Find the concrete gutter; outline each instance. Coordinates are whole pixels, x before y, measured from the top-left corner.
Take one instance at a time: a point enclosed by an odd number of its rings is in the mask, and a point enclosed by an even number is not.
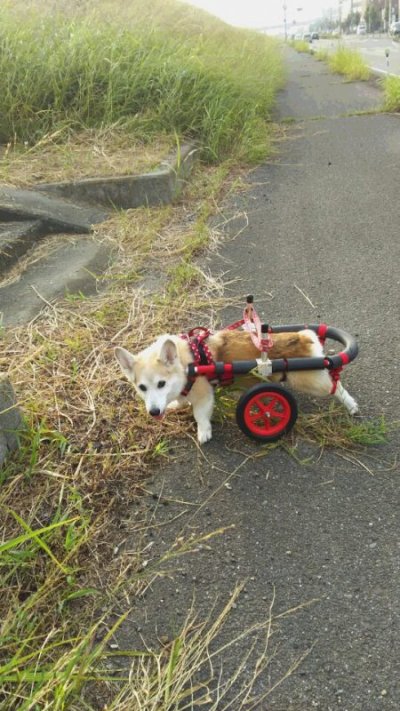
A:
[[[0,223],[0,275],[15,264],[21,256],[23,256],[30,247],[38,242],[42,236],[46,235],[46,228],[41,220],[27,220],[25,221]]]
[[[189,175],[193,165],[197,150],[192,144],[185,144],[164,161],[153,171],[140,175],[131,175],[116,177],[92,178],[77,181],[42,184],[35,186],[35,191],[42,191],[49,195],[82,203],[106,206],[123,209],[136,208],[142,206],[154,206],[167,204],[173,201],[181,190]]]
[[[19,445],[19,434],[24,430],[25,426],[21,412],[18,407],[16,398],[12,384],[7,376],[0,376],[0,468],[9,454],[17,449]]]
[[[103,221],[107,216],[105,212],[97,207],[86,206],[77,201],[73,203],[64,199],[48,196],[42,192],[34,190],[21,189],[4,186],[0,186],[0,220],[6,221],[27,220],[39,220],[43,222],[49,232],[64,232],[91,233],[92,225]]]

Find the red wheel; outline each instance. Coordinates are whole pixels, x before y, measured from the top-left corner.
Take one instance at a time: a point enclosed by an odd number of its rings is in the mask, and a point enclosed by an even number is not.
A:
[[[236,419],[239,427],[249,437],[266,443],[275,441],[291,430],[296,421],[298,412],[296,401],[292,394],[279,386],[261,384],[253,387],[241,396],[236,409]]]

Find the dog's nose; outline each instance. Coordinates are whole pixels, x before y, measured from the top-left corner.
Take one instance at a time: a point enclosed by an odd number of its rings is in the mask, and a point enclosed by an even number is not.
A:
[[[160,409],[158,408],[152,408],[149,412],[149,414],[153,417],[159,417],[161,413]]]

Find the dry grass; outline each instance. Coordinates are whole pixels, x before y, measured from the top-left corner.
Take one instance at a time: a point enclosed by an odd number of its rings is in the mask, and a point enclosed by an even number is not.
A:
[[[129,682],[118,695],[106,706],[109,711],[167,711],[174,708],[183,711],[205,706],[210,711],[243,711],[255,711],[262,708],[273,691],[295,671],[312,649],[313,645],[294,658],[285,674],[275,678],[269,667],[275,651],[270,641],[278,627],[280,619],[294,613],[317,602],[313,600],[280,614],[274,615],[274,597],[264,619],[239,633],[236,637],[222,641],[220,637],[229,616],[238,603],[244,584],[236,586],[229,599],[221,610],[213,608],[206,619],[199,619],[194,608],[190,610],[181,630],[173,640],[168,641],[162,650],[156,654],[143,655],[139,663],[133,663],[129,675]],[[216,670],[232,649],[240,644],[241,654],[229,674],[217,674]],[[258,681],[270,675],[270,684],[266,691],[257,693],[255,689]]]
[[[0,154],[0,181],[19,187],[28,186],[41,183],[75,180],[92,177],[110,177],[147,172],[155,168],[174,148],[175,139],[167,136],[161,136],[147,144],[135,138],[132,132],[120,126],[112,126],[101,130],[89,129],[73,133],[67,130],[61,130],[51,135],[46,136],[33,146],[9,143]]]
[[[194,266],[190,260],[205,240],[204,221],[221,187],[222,171],[215,169],[202,172],[196,182],[197,194],[182,205],[157,209],[134,210],[118,214],[99,228],[97,238],[113,240],[118,256],[114,265],[104,277],[101,294],[91,299],[75,293],[56,305],[49,306],[28,325],[3,332],[0,369],[11,376],[27,425],[19,451],[0,472],[1,554],[0,588],[8,594],[0,597],[0,703],[6,703],[8,709],[64,708],[80,695],[81,685],[92,677],[106,652],[108,621],[123,593],[125,608],[140,590],[147,575],[155,576],[155,569],[141,573],[140,532],[136,555],[115,554],[125,537],[117,524],[129,504],[140,498],[145,480],[160,458],[168,454],[168,440],[192,430],[189,415],[172,416],[161,426],[146,417],[127,382],[122,379],[112,351],[117,343],[133,350],[140,348],[166,327],[179,331],[201,321],[210,326],[214,313],[206,308],[211,301],[215,310],[223,304],[222,286]],[[186,287],[178,293],[183,268],[190,277],[190,293]],[[157,274],[151,293],[145,290],[145,280]],[[1,541],[10,542],[2,550]]]

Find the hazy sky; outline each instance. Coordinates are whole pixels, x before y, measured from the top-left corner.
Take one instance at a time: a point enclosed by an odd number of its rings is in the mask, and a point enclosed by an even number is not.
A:
[[[210,0],[184,0],[191,4],[202,8],[231,24],[247,27],[257,27],[268,26],[283,23],[283,5],[286,1],[288,25],[295,19],[300,24],[321,16],[324,9],[337,5],[337,0]]]

